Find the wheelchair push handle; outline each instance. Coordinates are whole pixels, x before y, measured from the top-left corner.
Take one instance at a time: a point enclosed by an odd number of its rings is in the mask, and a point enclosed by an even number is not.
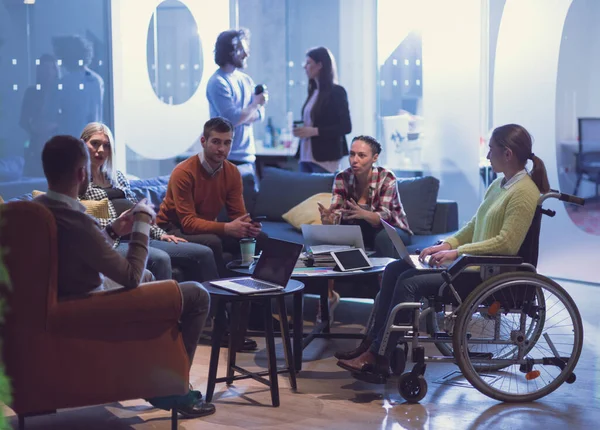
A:
[[[576,196],[563,193],[560,193],[560,195],[559,200],[570,203],[582,206],[584,206],[585,202],[585,199]]]
[[[585,204],[585,199],[572,195],[559,192],[561,191],[551,189],[548,193],[542,195],[537,203],[540,205],[546,200],[551,198],[555,198],[561,201],[582,206]]]

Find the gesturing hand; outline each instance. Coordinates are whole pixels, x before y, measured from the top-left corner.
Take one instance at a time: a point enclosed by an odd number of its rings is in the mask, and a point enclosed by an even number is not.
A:
[[[317,202],[318,208],[320,213],[321,221],[323,225],[329,225],[334,224],[334,215],[333,210],[329,208],[325,208],[321,203]]]
[[[360,207],[352,198],[346,201],[348,209],[343,209],[344,217],[346,219],[366,219],[366,217],[373,213]]]
[[[117,235],[121,237],[127,235],[131,233],[133,226],[134,218],[133,214],[130,209],[125,211],[117,218],[111,223],[112,228]]]
[[[251,237],[255,237],[260,232],[260,228],[252,224],[250,214],[246,214],[230,222],[225,224],[225,234],[237,238]]]

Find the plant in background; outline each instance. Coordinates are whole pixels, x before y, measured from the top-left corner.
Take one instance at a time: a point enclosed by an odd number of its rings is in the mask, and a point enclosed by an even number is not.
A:
[[[7,307],[6,295],[10,289],[10,280],[7,269],[3,262],[3,257],[6,251],[1,245],[2,242],[0,237],[0,325],[4,323],[4,317]],[[1,353],[0,355],[0,403],[8,405],[11,403],[11,391],[10,382],[5,372],[4,365],[1,359]],[[3,410],[0,410],[0,429],[8,428],[4,415]],[[2,224],[2,206],[0,203],[0,227]],[[2,108],[1,91],[0,94],[0,118],[2,113]],[[0,147],[1,149],[4,141],[0,138]],[[2,339],[0,339],[0,353],[2,349]],[[4,40],[0,39],[0,47],[1,49]]]
[[[6,293],[10,290],[10,280],[7,269],[3,262],[3,257],[5,252],[4,248],[0,247],[0,324],[4,324],[4,316],[7,309]],[[11,390],[10,383],[4,369],[4,365],[0,360],[0,403],[10,405],[11,401]],[[3,411],[0,411],[0,429],[8,428]],[[2,222],[2,210],[0,207],[0,226]],[[0,340],[0,352],[3,347],[1,339]]]

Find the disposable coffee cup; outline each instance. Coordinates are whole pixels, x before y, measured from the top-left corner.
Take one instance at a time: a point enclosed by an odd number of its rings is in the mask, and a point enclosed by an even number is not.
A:
[[[334,210],[333,213],[333,224],[337,225],[341,224],[342,218],[342,211],[340,210]]]
[[[252,263],[255,252],[256,238],[244,238],[240,240],[240,248],[241,252],[242,264]]]
[[[304,126],[304,121],[293,121],[293,128],[302,127]]]

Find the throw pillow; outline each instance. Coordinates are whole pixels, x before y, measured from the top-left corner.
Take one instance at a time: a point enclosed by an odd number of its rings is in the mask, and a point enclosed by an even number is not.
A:
[[[433,177],[427,176],[426,177],[414,178],[398,179],[398,190],[402,205],[406,213],[411,230],[418,235],[424,235],[431,234],[433,223],[439,187],[439,180]]]
[[[0,204],[3,204],[4,202],[3,198],[2,197],[1,195],[0,198]]]
[[[105,198],[98,201],[94,200],[82,200],[78,201],[85,207],[85,212],[90,215],[96,218],[109,218],[108,198]],[[38,190],[33,190],[32,193],[33,199],[46,193]]]
[[[327,208],[331,203],[332,193],[319,193],[312,196],[295,206],[283,215],[282,218],[296,229],[300,230],[302,224],[321,224],[320,214],[318,208],[318,203],[320,203]]]
[[[85,212],[90,215],[96,218],[104,218],[106,219],[110,217],[109,215],[108,198],[105,198],[98,201],[92,200],[81,200],[80,203],[86,208]]]

